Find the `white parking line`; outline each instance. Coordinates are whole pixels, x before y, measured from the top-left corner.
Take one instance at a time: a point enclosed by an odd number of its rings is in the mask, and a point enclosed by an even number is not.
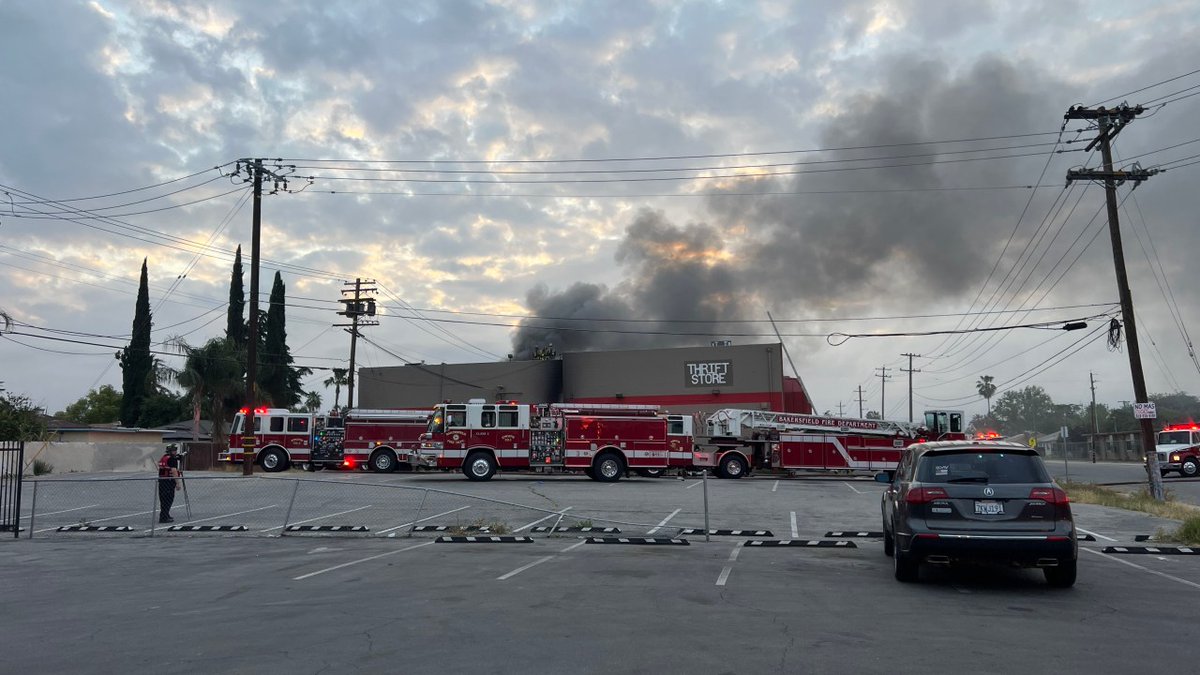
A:
[[[573,507],[569,506],[560,511],[546,516],[514,530],[514,532],[520,532],[556,516],[560,516]]]
[[[1168,579],[1200,590],[1200,584],[1147,568],[1111,555],[1102,553],[1092,549],[1080,547],[1080,551],[1087,551],[1097,555],[1104,559],[1126,565]]]
[[[587,543],[586,538],[560,551],[562,553],[568,552]]]
[[[1112,542],[1116,542],[1118,540],[1097,533],[1080,528],[1077,528],[1080,533],[1089,534],[1097,538]]]
[[[796,512],[792,511],[790,515],[791,535],[793,540],[795,540],[799,538],[797,526],[797,521]]]
[[[852,485],[847,482],[843,481],[843,484],[857,494],[865,494],[857,489]]]
[[[114,520],[153,513],[152,509],[151,511],[146,511],[135,513],[127,514],[100,519],[91,520],[87,520],[85,524],[89,524]],[[57,530],[59,526],[53,526],[55,527],[46,528],[34,531],[35,534],[53,530]]]
[[[776,492],[779,485],[779,480],[775,480],[771,492]]]
[[[340,569],[361,563],[408,551],[433,544],[435,541],[429,541],[404,548],[344,563],[310,573],[293,578],[298,581],[313,577],[324,573]]]
[[[470,506],[468,505],[430,516],[421,519],[378,531],[377,534],[385,534],[392,531],[417,524],[443,516],[470,508]]]
[[[333,517],[362,510],[364,509],[371,508],[372,504],[359,507],[340,512],[319,516],[301,521],[289,522],[288,526],[303,524],[317,520]],[[281,529],[285,526],[282,525],[260,530],[260,532],[266,532]]]
[[[85,506],[57,511],[46,513],[39,513],[38,516],[48,516],[91,508],[98,506],[100,504],[94,504]],[[30,518],[30,515],[22,515],[19,519],[26,519]]]
[[[532,562],[517,568],[497,578],[497,580],[506,580],[518,574],[539,564],[546,562],[555,558],[557,556],[549,555],[538,559]]]
[[[665,518],[656,526],[647,532],[647,534],[653,534],[663,527],[670,520],[681,511],[681,509],[677,509]]]
[[[686,487],[685,489],[690,489],[699,485],[704,481],[702,480],[696,480],[696,481]]]
[[[257,508],[239,512],[197,520],[190,520],[186,521],[187,525],[206,522],[223,518],[227,518],[248,513],[259,511],[271,508],[276,508],[277,505],[271,505],[263,507]],[[151,530],[146,528],[145,532],[149,532]]]
[[[729,563],[724,567],[717,580],[715,585],[720,586],[726,585],[727,580],[732,570],[733,562],[735,562],[745,542],[738,542],[735,546],[729,557]]]

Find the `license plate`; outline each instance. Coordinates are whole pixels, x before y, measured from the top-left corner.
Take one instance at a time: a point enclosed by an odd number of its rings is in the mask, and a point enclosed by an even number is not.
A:
[[[1002,503],[995,501],[975,501],[975,513],[981,515],[1000,515],[1004,513]]]

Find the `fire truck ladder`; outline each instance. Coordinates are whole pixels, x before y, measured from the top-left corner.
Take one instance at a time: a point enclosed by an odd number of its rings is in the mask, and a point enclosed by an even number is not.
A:
[[[758,410],[723,409],[715,412],[708,417],[708,425],[714,435],[741,437],[743,430],[812,431],[817,430],[880,436],[914,435],[914,428],[907,423],[882,420],[872,420],[849,418],[837,418]],[[797,419],[799,416],[823,421],[823,424],[807,424]],[[859,424],[874,426],[872,428],[861,428]]]

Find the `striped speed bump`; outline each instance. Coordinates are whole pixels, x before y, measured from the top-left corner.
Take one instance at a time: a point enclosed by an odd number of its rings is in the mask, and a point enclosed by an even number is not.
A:
[[[1088,541],[1092,542],[1097,541],[1096,537],[1090,534],[1077,534],[1077,541]]]
[[[560,527],[554,528],[547,526],[539,526],[531,529],[531,532],[538,533],[561,532],[584,533],[595,533],[614,534],[622,532],[619,528],[613,527]]]
[[[880,531],[829,531],[823,536],[837,538],[884,538],[884,533]]]
[[[1189,547],[1173,547],[1117,546],[1109,546],[1102,549],[1102,553],[1117,554],[1146,554],[1169,555],[1200,555],[1200,549]]]
[[[369,531],[369,527],[358,525],[354,526],[348,525],[292,525],[287,527],[286,531],[291,532],[365,532]]]
[[[589,537],[584,542],[588,544],[616,544],[639,545],[691,545],[687,539],[668,538],[640,537],[627,537],[623,538],[609,537]]]
[[[749,540],[745,542],[745,546],[752,547],[810,547],[833,548],[857,548],[856,542],[846,540],[826,540]]]
[[[472,525],[455,526],[437,525],[421,525],[413,528],[413,532],[447,532],[451,531],[474,532],[487,532],[491,530],[488,526]]]
[[[245,525],[173,525],[165,529],[171,532],[241,532],[249,530]]]
[[[773,533],[769,530],[741,530],[719,529],[709,529],[706,534],[712,535],[725,536],[743,536],[766,537],[774,537]],[[680,535],[704,535],[706,531],[702,529],[688,528],[680,530]]]
[[[1139,542],[1145,542],[1154,540],[1152,535],[1135,535],[1134,541]]]
[[[434,540],[438,543],[533,543],[533,538],[522,536],[441,536]]]
[[[82,525],[72,525],[70,526],[64,526],[57,528],[57,532],[131,532],[134,528],[122,525],[104,526]]]

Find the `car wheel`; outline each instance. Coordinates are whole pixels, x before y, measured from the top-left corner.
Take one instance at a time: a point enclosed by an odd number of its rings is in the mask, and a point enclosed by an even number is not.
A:
[[[899,582],[911,583],[919,581],[919,561],[913,557],[911,553],[906,554],[901,549],[898,543],[898,537],[893,536],[893,548],[894,576]]]
[[[1069,588],[1075,584],[1077,576],[1077,560],[1072,560],[1068,561],[1061,561],[1057,567],[1047,567],[1043,569],[1046,580],[1049,585],[1058,588]]]
[[[264,452],[261,456],[260,463],[264,471],[269,472],[277,472],[285,470],[288,466],[288,461],[285,455],[279,450],[272,449]]]
[[[624,466],[619,456],[611,452],[607,452],[602,454],[596,459],[593,470],[596,480],[603,482],[615,482],[619,481],[621,476],[624,472]]]
[[[1194,458],[1189,458],[1188,460],[1184,461],[1181,467],[1180,472],[1182,476],[1191,478],[1200,475],[1200,463]]]
[[[389,450],[382,450],[371,456],[369,463],[370,469],[375,472],[384,473],[389,473],[396,470],[397,460],[394,454]]]
[[[721,461],[719,466],[718,475],[724,478],[735,479],[743,477],[746,473],[746,462],[738,455],[730,453],[726,455]]]
[[[895,551],[895,543],[890,533],[885,526],[884,531],[884,548],[883,548],[885,556],[892,557]]]
[[[469,479],[475,481],[486,481],[493,477],[497,470],[496,464],[492,457],[486,452],[476,452],[469,455],[463,468],[464,472]]]
[[[665,470],[663,469],[636,469],[636,473],[640,476],[648,478],[659,478],[664,474]]]

